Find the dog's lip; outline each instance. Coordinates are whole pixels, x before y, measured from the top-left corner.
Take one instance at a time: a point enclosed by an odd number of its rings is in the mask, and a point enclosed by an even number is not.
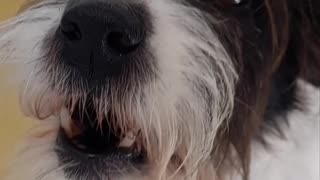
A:
[[[80,156],[84,158],[85,157],[92,159],[96,158],[100,159],[104,159],[106,158],[111,160],[111,159],[124,161],[128,162],[133,161],[137,161],[142,160],[143,156],[140,152],[134,152],[125,148],[119,148],[113,152],[111,153],[106,154],[98,153],[99,154],[93,153],[89,153],[84,149],[86,148],[79,148],[75,143],[71,141],[65,131],[61,128],[60,129],[58,135],[57,141],[58,145],[62,147],[64,150],[68,151],[73,154],[80,157]]]
[[[76,152],[80,156],[88,157],[92,158],[95,157],[99,158],[114,157],[121,157],[122,160],[131,161],[135,161],[139,159],[143,159],[144,153],[141,147],[137,145],[137,141],[141,138],[140,132],[136,132],[132,131],[127,132],[125,136],[121,138],[121,140],[115,147],[114,144],[110,144],[111,153],[108,147],[108,153],[92,153],[86,150],[91,148],[84,145],[77,143],[77,136],[81,136],[81,130],[76,126],[78,126],[72,118],[71,112],[67,108],[63,108],[60,112],[60,120],[61,126],[58,139],[60,144],[69,151]]]
[[[63,167],[65,172],[69,174],[79,173],[79,170],[84,171],[81,173],[88,174],[107,175],[108,177],[117,176],[124,173],[129,173],[132,171],[143,168],[146,161],[145,157],[142,153],[136,154],[129,153],[123,150],[119,150],[112,153],[106,154],[89,154],[74,146],[69,140],[63,129],[61,128],[57,136],[55,153],[56,153],[60,163],[65,164],[72,164],[72,166],[67,166]]]

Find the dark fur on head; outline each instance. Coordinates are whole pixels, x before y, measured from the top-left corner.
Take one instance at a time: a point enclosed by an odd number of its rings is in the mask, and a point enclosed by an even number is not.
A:
[[[320,18],[320,1],[316,0],[309,0],[305,1],[295,0],[258,0],[252,1],[251,5],[244,8],[250,8],[251,13],[254,13],[255,19],[251,22],[246,23],[241,20],[241,14],[236,14],[234,20],[228,21],[221,27],[221,32],[219,36],[234,57],[236,66],[240,75],[240,80],[237,86],[235,108],[232,119],[220,132],[221,142],[225,142],[224,146],[219,145],[222,159],[231,162],[231,150],[235,150],[239,158],[240,164],[230,163],[241,168],[244,179],[248,179],[250,159],[250,146],[255,139],[267,146],[268,142],[265,141],[264,136],[271,133],[281,137],[283,128],[279,126],[291,124],[285,119],[287,111],[295,108],[299,108],[299,99],[295,98],[299,96],[296,84],[297,78],[302,78],[316,86],[320,86]],[[238,29],[229,27],[237,27],[237,25],[248,31],[241,31]],[[235,37],[239,38],[240,44],[234,43]],[[256,26],[256,32],[249,31],[255,29],[250,26]],[[230,155],[226,157],[226,152]]]

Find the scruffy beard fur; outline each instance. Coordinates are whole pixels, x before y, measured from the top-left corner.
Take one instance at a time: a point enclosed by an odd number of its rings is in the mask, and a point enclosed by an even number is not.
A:
[[[107,82],[98,89],[91,89],[81,79],[77,79],[78,74],[67,66],[56,65],[55,61],[59,58],[59,44],[51,39],[59,24],[67,4],[66,0],[41,0],[31,2],[20,14],[0,26],[0,60],[17,64],[22,81],[21,90],[21,107],[26,115],[42,120],[41,124],[33,130],[22,147],[9,179],[40,180],[91,179],[93,175],[86,169],[72,174],[66,175],[63,170],[76,165],[72,161],[67,163],[57,157],[57,152],[64,148],[56,145],[56,140],[61,127],[67,132],[72,132],[71,112],[78,106],[86,107],[89,100],[92,104],[97,115],[97,124],[103,126],[105,117],[110,113],[118,118],[109,118],[107,123],[115,129],[118,128],[122,137],[131,132],[139,132],[137,145],[146,152],[146,161],[142,167],[130,167],[130,172],[120,169],[117,175],[110,175],[97,170],[93,176],[102,179],[129,180],[155,179],[196,180],[227,179],[229,175],[235,173],[246,179],[249,172],[250,147],[261,141],[265,146],[267,140],[262,137],[273,125],[277,134],[281,134],[281,128],[278,122],[268,121],[265,126],[263,118],[276,119],[274,113],[269,113],[269,102],[273,95],[273,83],[269,69],[281,69],[287,63],[266,63],[255,62],[257,65],[247,65],[246,58],[250,61],[257,60],[267,62],[268,58],[285,59],[282,51],[275,50],[276,57],[271,56],[264,50],[269,47],[258,44],[256,48],[249,48],[248,42],[242,43],[251,31],[250,27],[248,32],[233,20],[228,21],[232,16],[227,10],[223,12],[217,7],[228,8],[229,3],[222,4],[216,3],[201,4],[191,0],[182,1],[170,0],[138,0],[133,3],[142,3],[149,11],[152,21],[152,33],[148,41],[148,59],[150,63],[148,72],[140,71],[131,75],[133,83],[127,83],[127,79]],[[276,36],[266,36],[268,43],[277,47],[282,45],[283,40]],[[272,9],[272,4],[267,1],[263,7],[266,11]],[[276,27],[266,25],[265,29],[278,31]],[[311,78],[313,85],[317,85],[318,79]],[[259,40],[247,38],[255,44]],[[93,90],[95,97],[87,97]],[[307,81],[309,76],[301,76]],[[286,106],[285,111],[293,109]],[[278,116],[286,116],[284,112]],[[317,89],[313,94],[318,95]],[[209,13],[214,9],[216,13]]]

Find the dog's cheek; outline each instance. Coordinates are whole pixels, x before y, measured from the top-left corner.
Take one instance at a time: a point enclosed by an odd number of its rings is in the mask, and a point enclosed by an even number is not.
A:
[[[15,33],[12,28],[13,28],[11,24],[10,26],[10,22],[6,22],[1,24],[0,25],[0,63],[4,63],[5,62],[9,59],[10,59],[10,55],[14,48],[12,48],[12,38]]]
[[[57,134],[59,128],[59,124],[56,121],[52,120],[49,122],[42,122],[34,126],[26,135],[24,139],[23,143],[19,144],[17,151],[17,157],[13,163],[8,176],[3,179],[10,180],[18,180],[22,179],[27,180],[41,179],[52,180],[65,180],[64,174],[59,167],[59,163],[54,151]]]

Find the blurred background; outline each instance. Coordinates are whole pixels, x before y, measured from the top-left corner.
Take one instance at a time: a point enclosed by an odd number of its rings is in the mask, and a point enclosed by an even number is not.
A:
[[[29,121],[21,115],[18,104],[18,96],[17,89],[10,82],[10,73],[14,73],[12,67],[6,66],[1,64],[0,67],[0,180],[5,175],[8,169],[8,164],[12,162],[12,160],[17,144],[23,137],[28,128],[30,128],[31,121]],[[24,0],[0,0],[0,21],[3,21],[15,15]]]

